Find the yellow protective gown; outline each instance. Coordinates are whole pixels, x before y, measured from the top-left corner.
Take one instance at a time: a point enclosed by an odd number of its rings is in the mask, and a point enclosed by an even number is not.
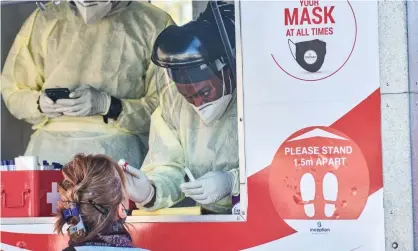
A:
[[[34,131],[25,154],[39,156],[41,160],[56,161],[62,163],[68,162],[74,154],[81,152],[88,153],[103,153],[115,159],[124,158],[134,166],[140,166],[147,151],[150,117],[158,104],[156,82],[165,79],[163,71],[156,71],[156,67],[150,60],[153,43],[160,32],[168,26],[174,23],[169,15],[151,4],[143,2],[132,2],[129,6],[119,9],[95,24],[86,25],[80,16],[75,14],[74,9],[69,6],[68,1],[57,5],[49,4],[45,11],[36,10],[26,21],[17,36],[6,61],[2,75],[2,95],[8,109],[17,118],[32,123]],[[116,121],[111,119],[105,124],[102,116],[78,117],[63,116],[53,119],[49,119],[37,109],[37,102],[42,90],[47,88],[64,87],[73,90],[86,84],[122,100],[122,112]]]
[[[160,99],[160,106],[152,114],[149,145],[149,151],[141,168],[146,174],[151,183],[156,186],[156,200],[153,207],[144,210],[153,210],[170,207],[185,198],[179,185],[185,182],[185,175],[184,167],[188,167],[196,179],[211,171],[224,171],[232,173],[234,177],[234,181],[232,195],[239,195],[239,160],[237,115],[236,94],[232,100],[227,109],[220,119],[209,126],[204,125],[197,113],[177,90],[174,84],[164,90]],[[232,207],[232,197],[228,196],[220,201],[209,205],[202,205],[202,207],[217,213],[227,213]]]

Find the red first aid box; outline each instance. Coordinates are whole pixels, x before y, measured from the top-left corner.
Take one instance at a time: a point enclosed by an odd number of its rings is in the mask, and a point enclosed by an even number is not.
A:
[[[59,198],[58,187],[58,183],[63,180],[63,176],[61,170],[38,170],[34,171],[1,171],[1,206],[0,217],[46,217],[53,216],[56,212],[56,205]]]

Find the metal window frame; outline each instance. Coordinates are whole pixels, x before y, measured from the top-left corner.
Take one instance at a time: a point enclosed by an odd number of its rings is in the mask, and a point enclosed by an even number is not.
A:
[[[242,54],[241,29],[240,2],[239,0],[235,0],[235,7],[236,51],[236,58],[234,59],[236,63],[237,98],[237,111],[238,127],[239,149],[240,192],[240,215],[210,215],[188,216],[130,216],[128,222],[134,223],[149,222],[242,222],[247,220],[248,195],[247,190],[247,176],[245,164],[245,153],[243,107],[243,70]],[[16,224],[22,224],[28,220],[24,218],[1,218],[1,224],[13,225]],[[9,4],[17,4],[36,3],[33,1],[8,1],[8,3],[2,2],[2,6]],[[29,220],[32,222],[37,222],[44,223],[49,222],[51,218],[47,217],[48,218],[35,218]],[[219,8],[215,10],[219,12]]]
[[[412,176],[412,200],[413,230],[414,250],[418,250],[418,1],[407,1],[407,11],[408,51],[409,84],[410,102],[410,129]]]
[[[131,223],[152,222],[228,222],[245,222],[247,219],[248,199],[247,176],[246,169],[245,146],[245,141],[243,109],[243,69],[242,46],[241,19],[241,9],[240,0],[234,0],[235,6],[235,19],[236,53],[235,59],[236,65],[237,98],[237,111],[238,127],[239,149],[239,156],[240,188],[240,215],[210,215],[188,216],[130,216],[128,221]]]

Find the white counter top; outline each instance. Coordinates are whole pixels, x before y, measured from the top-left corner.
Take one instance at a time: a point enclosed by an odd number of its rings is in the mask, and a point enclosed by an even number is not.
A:
[[[175,222],[244,222],[247,220],[238,215],[200,215],[198,216],[128,216],[127,221],[129,223],[136,223]],[[21,217],[19,218],[0,218],[0,225],[19,225],[42,224],[55,224],[55,217]]]

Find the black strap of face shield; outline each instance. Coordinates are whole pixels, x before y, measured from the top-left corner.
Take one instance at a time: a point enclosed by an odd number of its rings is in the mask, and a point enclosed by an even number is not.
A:
[[[234,51],[233,50],[230,42],[228,36],[222,17],[217,1],[213,0],[210,0],[210,4],[212,8],[213,14],[222,40],[230,67],[232,71],[232,76],[235,82],[236,78],[236,68]]]

